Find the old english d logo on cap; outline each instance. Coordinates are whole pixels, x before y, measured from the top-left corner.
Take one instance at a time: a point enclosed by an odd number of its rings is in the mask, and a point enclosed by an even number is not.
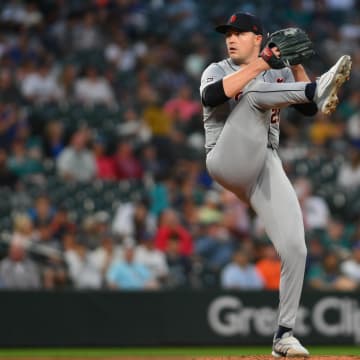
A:
[[[236,13],[231,15],[226,24],[219,25],[214,29],[217,31],[224,34],[231,29],[242,32],[247,31],[253,32],[256,34],[261,34],[262,36],[263,31],[263,27],[261,23],[260,19],[251,14],[247,13]]]

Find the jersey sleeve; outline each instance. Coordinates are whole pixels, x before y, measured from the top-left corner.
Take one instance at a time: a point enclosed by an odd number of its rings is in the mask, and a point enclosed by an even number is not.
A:
[[[312,116],[316,114],[318,110],[317,105],[313,102],[309,102],[311,103],[295,104],[291,105],[291,107],[295,109],[303,115],[306,116]],[[291,69],[287,67],[283,69],[283,73],[284,81],[287,82],[295,82],[295,79],[291,70]]]
[[[290,68],[286,67],[283,69],[282,70],[283,74],[284,82],[288,83],[289,82],[295,82],[295,79],[292,72]]]
[[[205,69],[202,75],[201,80],[200,88],[200,92],[201,98],[205,88],[209,85],[223,78],[226,74],[222,67],[216,63],[212,63]]]

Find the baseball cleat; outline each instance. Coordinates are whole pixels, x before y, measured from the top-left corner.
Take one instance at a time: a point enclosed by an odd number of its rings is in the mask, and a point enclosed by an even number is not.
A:
[[[272,352],[272,356],[277,358],[284,357],[308,357],[309,353],[292,334],[292,332],[288,332],[283,334],[281,338],[274,339],[273,343]]]
[[[319,77],[316,81],[317,85],[314,97],[314,101],[317,105],[320,111],[325,114],[330,114],[335,111],[339,101],[337,94],[339,90],[343,83],[349,79],[350,75],[351,67],[352,63],[350,55],[343,55],[331,69]]]

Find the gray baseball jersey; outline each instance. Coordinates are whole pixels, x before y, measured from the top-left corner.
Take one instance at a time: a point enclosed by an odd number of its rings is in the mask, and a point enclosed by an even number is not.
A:
[[[279,115],[280,109],[289,105],[308,102],[305,92],[306,83],[294,81],[291,71],[287,68],[280,70],[269,70],[260,74],[246,85],[241,93],[225,103],[215,107],[203,107],[207,157],[206,164],[210,175],[219,183],[236,194],[241,198],[245,192],[251,205],[264,224],[267,233],[280,256],[282,263],[282,267],[280,283],[279,324],[290,328],[294,327],[302,289],[306,256],[306,250],[301,209],[294,190],[284,171],[277,153],[279,142]],[[210,84],[240,69],[230,58],[217,63],[211,64],[202,74],[200,93]]]
[[[237,98],[232,98],[227,102],[217,107],[203,107],[203,116],[206,142],[205,145],[207,152],[213,148],[228,116],[237,104],[242,94],[239,94]],[[240,69],[241,67],[233,62],[232,59],[228,58],[219,62],[210,64],[205,70],[202,75],[200,89],[201,96],[205,87]],[[269,70],[262,73],[257,77],[255,81],[261,81],[269,83],[290,82],[294,82],[294,78],[292,72],[287,68],[279,70]],[[274,148],[278,148],[279,142],[279,109],[275,109],[270,112],[270,117],[269,136],[268,141]],[[257,112],[251,112],[245,116],[253,117],[257,116]]]

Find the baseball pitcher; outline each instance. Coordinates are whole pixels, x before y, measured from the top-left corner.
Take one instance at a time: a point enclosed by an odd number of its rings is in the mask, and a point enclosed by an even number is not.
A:
[[[217,31],[224,34],[229,57],[219,62],[210,64],[203,72],[200,86],[206,142],[205,146],[207,154],[206,163],[209,173],[218,183],[235,193],[240,199],[248,201],[265,225],[266,231],[280,256],[282,264],[280,284],[280,294],[278,327],[274,337],[272,355],[276,357],[287,356],[309,356],[308,352],[292,334],[302,290],[306,256],[306,248],[302,215],[296,194],[284,171],[277,151],[279,144],[279,117],[280,109],[287,106],[292,106],[305,115],[314,115],[318,110],[328,115],[335,110],[338,102],[337,93],[342,84],[349,78],[351,66],[350,56],[343,55],[334,66],[314,82],[310,81],[301,63],[314,54],[312,43],[304,31],[297,28],[283,29],[271,34],[262,52],[263,28],[259,19],[248,13],[238,13],[231,16],[227,23],[216,28]]]

